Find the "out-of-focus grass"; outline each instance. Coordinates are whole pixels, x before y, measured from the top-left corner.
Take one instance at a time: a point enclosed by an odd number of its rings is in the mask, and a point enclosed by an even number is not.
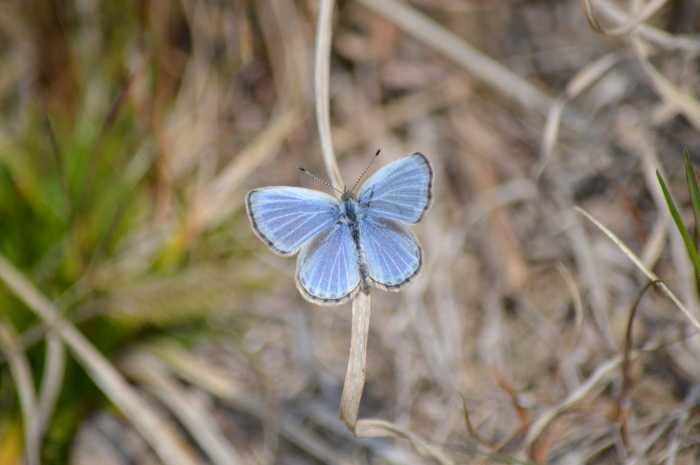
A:
[[[180,288],[177,281],[168,281],[172,292],[155,283],[158,275],[177,275],[189,258],[189,243],[177,247],[177,238],[163,226],[182,205],[185,194],[171,187],[167,156],[158,146],[160,128],[173,102],[183,70],[182,56],[191,45],[179,6],[174,2],[161,18],[156,6],[141,3],[41,2],[41,6],[22,2],[9,2],[3,9],[1,28],[0,61],[4,70],[19,66],[23,71],[7,78],[0,87],[0,251],[35,282],[45,294],[58,303],[69,319],[85,320],[78,326],[104,354],[112,355],[130,341],[140,338],[148,328],[132,324],[148,316],[148,323],[157,326],[200,320],[207,309],[216,310],[216,304],[208,305],[200,299],[189,304],[176,296],[178,292],[192,300],[198,292],[213,300],[223,291],[206,285],[205,273],[197,273],[201,286]],[[65,463],[76,428],[91,410],[105,404],[99,390],[72,360],[66,368],[61,395],[47,436],[42,463]],[[3,369],[0,426],[2,450],[9,454],[21,448],[22,436],[15,434],[21,418],[7,371]],[[111,264],[129,250],[140,239],[132,236],[162,229],[165,237],[137,272],[120,273],[108,270]],[[0,286],[0,312],[19,333],[40,323],[4,286]],[[28,345],[27,352],[36,380],[40,380],[44,354],[43,344]],[[108,297],[123,289],[122,299],[112,302]],[[108,316],[114,306],[119,308],[121,319]],[[228,252],[218,250],[220,261]],[[7,456],[2,463],[17,463]],[[132,289],[130,283],[138,281],[140,287]],[[179,303],[162,303],[169,297]]]
[[[682,146],[700,154],[693,100],[698,77],[697,16],[682,9],[692,2],[671,2],[635,36],[609,38],[592,32],[577,1],[504,3],[416,0],[413,21],[394,2],[374,0],[368,10],[357,1],[336,6],[330,83],[332,135],[345,181],[358,177],[377,148],[383,147],[377,166],[409,151],[426,152],[436,169],[435,204],[417,231],[426,253],[425,273],[398,295],[373,291],[366,387],[359,415],[393,421],[459,462],[477,461],[493,453],[517,463],[619,463],[634,458],[692,464],[697,445],[698,342],[673,304],[650,291],[640,303],[634,330],[626,418],[613,418],[620,381],[618,368],[630,306],[645,283],[621,253],[574,215],[574,204],[591,212],[654,269],[695,313],[699,307],[692,270],[665,216],[666,203],[653,172],[660,167],[677,202],[680,221],[691,217],[682,171]],[[235,450],[236,460],[260,463],[421,462],[406,440],[355,441],[336,417],[349,340],[349,309],[312,307],[300,298],[293,281],[294,260],[277,258],[253,235],[243,209],[246,190],[266,185],[322,186],[298,174],[297,165],[323,175],[313,113],[311,74],[316,0],[99,2],[10,0],[0,11],[0,252],[32,282],[177,427],[183,444],[196,443],[200,461],[215,463],[223,451]],[[69,355],[58,402],[41,448],[42,463],[91,463],[122,456],[138,464],[156,458],[123,415],[108,403],[89,375]],[[0,285],[0,317],[15,330],[38,389],[43,383],[46,327],[4,285]],[[17,386],[5,353],[0,354],[0,464],[17,464],[25,442]],[[594,9],[606,31],[618,10],[610,1],[597,0]],[[481,443],[465,429],[461,393],[464,398]],[[543,110],[549,100],[559,105],[548,129]],[[552,421],[532,439],[530,426]],[[534,88],[529,98],[512,94]],[[216,432],[206,439],[193,433]]]

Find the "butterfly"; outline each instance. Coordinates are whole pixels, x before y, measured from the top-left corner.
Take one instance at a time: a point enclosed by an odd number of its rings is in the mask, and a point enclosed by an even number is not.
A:
[[[251,190],[246,197],[246,208],[254,232],[274,252],[282,256],[298,255],[295,283],[305,299],[319,305],[339,305],[355,298],[360,291],[368,294],[372,284],[383,290],[396,291],[416,277],[422,268],[423,254],[420,244],[405,224],[419,224],[432,201],[433,172],[429,159],[417,152],[397,159],[379,170],[365,182],[356,195],[350,190],[344,189],[340,199],[318,191],[295,187],[268,187]]]

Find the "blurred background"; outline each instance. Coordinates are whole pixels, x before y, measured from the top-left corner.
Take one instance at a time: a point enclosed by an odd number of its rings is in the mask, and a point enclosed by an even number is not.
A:
[[[356,439],[337,417],[350,340],[350,304],[324,308],[304,301],[294,286],[295,259],[277,257],[252,233],[243,196],[252,188],[277,184],[326,189],[296,169],[299,165],[326,180],[314,115],[313,54],[319,0],[144,0],[125,2],[86,0],[4,0],[0,14],[0,464],[434,464],[404,439]],[[688,318],[662,293],[653,288],[634,306],[648,280],[622,251],[573,207],[581,206],[609,228],[664,280],[695,316],[700,316],[694,273],[659,188],[654,170],[662,172],[686,220],[692,219],[683,163],[683,147],[699,162],[700,136],[698,4],[694,1],[458,0],[343,0],[336,5],[333,28],[330,107],[334,147],[345,182],[352,185],[380,146],[383,151],[369,174],[403,154],[420,150],[435,165],[435,203],[416,232],[426,252],[424,274],[398,294],[373,290],[366,382],[359,417],[385,419],[444,453],[443,463],[696,463],[700,441],[700,339]]]

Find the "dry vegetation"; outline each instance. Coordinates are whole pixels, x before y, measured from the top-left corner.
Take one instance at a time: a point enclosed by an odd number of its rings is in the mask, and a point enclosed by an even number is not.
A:
[[[358,417],[388,421],[401,438],[356,438],[337,417],[350,344],[351,306],[321,307],[304,302],[294,286],[295,260],[276,257],[253,235],[242,201],[249,189],[273,184],[324,188],[295,169],[299,165],[327,179],[314,113],[314,48],[319,0],[169,0],[129,2],[7,0],[0,13],[0,464],[77,464],[406,464],[413,463],[696,464],[700,450],[700,341],[691,318],[700,317],[697,280],[654,174],[660,169],[687,220],[692,218],[683,168],[682,148],[700,156],[700,44],[697,1],[529,0],[376,0],[340,1],[335,7],[330,75],[332,141],[343,178],[353,183],[380,146],[379,166],[413,150],[427,154],[436,169],[435,203],[417,233],[425,249],[426,265],[422,277],[398,294],[373,291],[365,387]],[[638,268],[626,253],[573,207],[580,206],[613,232],[684,303],[690,318]]]

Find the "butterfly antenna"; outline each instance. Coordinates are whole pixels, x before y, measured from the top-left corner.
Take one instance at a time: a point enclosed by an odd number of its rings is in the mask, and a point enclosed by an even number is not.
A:
[[[312,174],[305,169],[301,167],[298,167],[299,170],[307,174],[313,178],[314,179],[329,187],[337,192],[343,196],[343,192],[340,191],[327,182],[323,180]]]
[[[380,147],[375,154],[375,155],[368,166],[364,171],[350,191],[351,192],[353,192],[355,188],[356,188],[360,181],[364,176],[370,168],[378,156],[381,151]]]

